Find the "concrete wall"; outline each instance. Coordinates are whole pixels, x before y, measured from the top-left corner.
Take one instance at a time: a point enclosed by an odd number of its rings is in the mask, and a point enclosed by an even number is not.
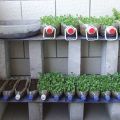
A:
[[[106,0],[54,0],[20,0],[22,1],[14,0],[9,0],[11,1],[4,0],[0,0],[0,20],[6,20],[27,19],[39,19],[41,15],[42,16],[47,15],[56,15],[73,14],[71,15],[81,14],[85,16],[90,16],[111,15],[112,13],[112,8],[116,8],[120,10],[119,3],[120,5],[120,1],[116,0],[109,0],[109,2],[106,2]],[[56,71],[60,72],[67,73],[67,68],[68,62],[67,64],[68,54],[68,43],[65,41],[44,41],[44,67],[45,71]],[[30,75],[29,60],[28,41],[22,42],[24,41],[20,41],[16,42],[9,42],[10,63],[10,69],[11,75]],[[82,41],[82,73],[86,73],[90,74],[92,73],[99,74],[100,72],[101,61],[102,45],[105,42],[100,41],[92,42]],[[118,70],[120,71],[120,67],[118,67],[119,69]]]

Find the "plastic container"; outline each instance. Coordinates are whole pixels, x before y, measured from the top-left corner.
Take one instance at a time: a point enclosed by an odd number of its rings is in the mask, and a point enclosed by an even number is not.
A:
[[[114,92],[116,91],[112,92],[112,95],[113,97],[118,99],[119,101],[120,99],[120,92]]]
[[[40,92],[39,93],[41,96],[41,100],[44,101],[47,99],[49,92],[47,90],[43,90]]]
[[[80,100],[84,101],[88,100],[87,99],[88,92],[86,92],[78,91],[77,94],[80,99]]]
[[[27,90],[28,99],[31,100],[32,100],[38,95],[37,84],[38,83],[38,79],[31,79],[29,86]]]
[[[73,96],[74,98],[75,93],[71,93],[70,92],[66,93],[67,102],[68,101],[70,102],[73,101]]]
[[[98,91],[94,91],[96,92],[89,92],[90,98],[92,98],[95,102],[99,101],[100,92]]]
[[[107,92],[102,92],[102,95],[107,102],[109,102],[111,99],[111,92],[109,91],[105,91]]]

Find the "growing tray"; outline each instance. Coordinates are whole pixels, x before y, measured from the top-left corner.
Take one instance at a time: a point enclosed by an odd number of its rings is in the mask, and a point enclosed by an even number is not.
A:
[[[31,79],[29,86],[27,90],[28,99],[31,100],[35,98],[36,96],[37,98],[38,92],[37,87],[38,79]]]
[[[27,88],[29,84],[29,79],[22,79],[24,80],[19,80],[18,84],[16,85],[15,92],[15,99],[18,100],[19,100],[25,96],[26,96],[27,92]]]

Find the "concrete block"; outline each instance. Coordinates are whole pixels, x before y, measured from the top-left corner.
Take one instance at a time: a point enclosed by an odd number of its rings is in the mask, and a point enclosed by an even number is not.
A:
[[[67,14],[78,15],[76,14],[80,15],[89,16],[89,0],[73,0],[75,1],[71,0],[65,0],[67,1],[61,0],[56,0],[56,14],[59,15],[63,15]]]
[[[100,74],[101,66],[101,58],[82,58],[81,63],[81,73],[88,74]]]
[[[40,19],[41,16],[51,15],[55,15],[55,0],[41,0],[39,1],[22,1],[22,9],[23,19]]]
[[[13,42],[9,42],[10,56],[10,58],[24,58],[24,52],[23,41],[17,41],[15,42],[14,40]]]
[[[56,41],[44,41],[44,57],[56,57]]]
[[[66,41],[57,41],[57,57],[68,57],[68,42]]]
[[[68,68],[68,64],[67,60],[69,59],[66,58],[45,58],[44,62],[44,66],[45,72],[59,72],[67,74],[68,69],[66,68]]]
[[[30,68],[29,63],[29,59],[11,59],[10,62],[10,71],[11,73],[9,74],[14,75],[30,75]]]
[[[93,57],[98,56],[96,57],[101,56],[102,52],[102,42],[100,41],[91,41],[93,42],[88,42],[90,43],[89,48],[89,57]]]
[[[0,1],[0,20],[17,20],[21,19],[21,12],[20,1]]]

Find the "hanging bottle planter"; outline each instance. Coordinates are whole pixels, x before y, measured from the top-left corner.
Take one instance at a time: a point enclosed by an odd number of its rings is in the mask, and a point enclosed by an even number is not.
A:
[[[89,93],[91,98],[96,102],[99,101],[100,91],[94,91],[96,92],[91,92]]]
[[[29,80],[23,79],[25,80],[20,80],[18,84],[15,89],[15,99],[18,100],[19,100],[24,97],[27,93],[27,88],[29,84]]]
[[[88,92],[84,91],[85,92],[79,91],[77,91],[77,94],[80,100],[82,101],[86,101],[87,99]]]
[[[10,79],[9,81],[8,79],[8,82],[5,86],[4,90],[3,91],[3,99],[6,100],[7,100],[11,97],[12,97],[15,91],[15,88],[19,82],[19,80]]]
[[[111,92],[109,91],[104,91],[106,92],[102,92],[102,95],[105,100],[105,101],[109,102],[111,99]]]
[[[112,91],[112,96],[118,100],[120,100],[120,92],[118,92]]]
[[[31,100],[33,100],[38,94],[37,86],[38,80],[36,79],[31,79],[30,82],[29,86],[27,90],[28,99]]]
[[[42,91],[38,93],[41,95],[41,100],[44,101],[46,100],[49,94],[50,93],[46,90],[42,90]]]

